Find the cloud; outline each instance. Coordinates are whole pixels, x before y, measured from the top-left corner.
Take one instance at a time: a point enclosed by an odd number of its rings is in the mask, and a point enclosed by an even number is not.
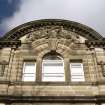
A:
[[[20,8],[18,10],[14,12],[13,16],[10,17],[3,20],[1,24],[2,28],[4,28],[6,32],[19,25],[33,20],[43,19],[54,18],[65,19],[79,22],[83,24],[87,25],[91,27],[100,33],[100,34],[105,35],[105,28],[104,30],[105,24],[105,13],[103,12],[105,9],[105,0],[71,0],[21,0]]]
[[[11,4],[13,0],[7,0],[9,4]]]

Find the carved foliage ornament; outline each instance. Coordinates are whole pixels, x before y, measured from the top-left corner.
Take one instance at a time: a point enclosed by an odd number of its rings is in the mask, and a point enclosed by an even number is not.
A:
[[[52,38],[56,38],[61,39],[59,38],[71,39],[76,40],[80,37],[78,35],[73,32],[67,30],[62,27],[63,26],[56,27],[52,26],[54,27],[44,27],[35,31],[31,32],[32,33],[27,34],[26,39],[28,41],[32,41],[42,38],[47,38],[45,39]]]

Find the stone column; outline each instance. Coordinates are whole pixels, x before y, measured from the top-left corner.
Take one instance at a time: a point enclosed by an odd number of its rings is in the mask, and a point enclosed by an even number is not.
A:
[[[92,54],[94,65],[94,70],[95,80],[96,82],[100,80],[98,73],[98,67],[97,62],[97,58],[96,54],[95,49],[92,49]]]
[[[7,80],[10,81],[11,79],[11,73],[13,64],[14,54],[15,50],[13,49],[11,49],[10,57],[9,66],[8,64],[8,69]]]
[[[69,58],[64,58],[64,67],[65,77],[65,81],[69,83],[71,78],[70,73],[70,63]]]
[[[42,59],[40,58],[37,59],[36,70],[36,82],[41,82],[42,80]]]

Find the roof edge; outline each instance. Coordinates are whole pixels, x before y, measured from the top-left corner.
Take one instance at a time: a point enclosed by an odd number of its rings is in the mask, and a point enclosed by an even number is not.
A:
[[[75,29],[77,33],[82,33],[80,34],[90,40],[102,40],[103,38],[100,34],[91,28],[87,26],[80,23],[68,20],[58,19],[43,19],[41,20],[37,20],[29,22],[23,24],[18,26],[5,34],[1,39],[0,37],[0,40],[17,40],[21,37],[25,35],[25,34],[29,32],[29,29],[33,28],[42,27],[48,25],[58,25],[66,27],[70,29]]]

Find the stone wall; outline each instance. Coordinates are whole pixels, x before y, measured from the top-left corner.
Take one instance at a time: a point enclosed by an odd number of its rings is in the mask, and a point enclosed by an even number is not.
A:
[[[50,27],[46,26],[33,31],[33,30],[22,37],[18,40],[21,40],[21,46],[17,48],[5,48],[0,49],[0,102],[7,103],[7,105],[59,105],[63,105],[62,100],[61,100],[57,103],[58,102],[53,102],[54,98],[52,98],[44,102],[40,103],[41,99],[40,100],[36,97],[40,97],[38,96],[48,97],[52,96],[55,97],[71,97],[71,100],[67,99],[64,99],[65,105],[98,105],[104,101],[101,102],[99,97],[96,96],[105,96],[105,66],[104,68],[105,62],[105,50],[102,48],[98,49],[94,47],[94,48],[91,49],[86,46],[85,41],[86,41],[88,37],[86,37],[86,38],[75,32],[77,31],[73,30],[67,30],[66,28],[59,26],[54,26],[53,24],[53,28],[51,25]],[[43,56],[51,51],[55,51],[60,54],[63,58],[64,62],[65,80],[64,82],[42,82],[41,77]],[[73,82],[71,81],[70,72],[70,60],[76,60],[81,59],[83,63],[83,67],[85,76],[85,81],[83,82]],[[24,61],[28,61],[32,60],[36,61],[36,81],[32,82],[26,82],[22,81],[23,65]],[[79,103],[77,103],[78,98],[75,97],[77,96],[82,97],[79,101]],[[27,97],[31,97],[31,99],[33,103],[32,104],[30,100],[27,100]],[[40,101],[34,102],[35,99],[37,101],[37,99]],[[92,37],[90,36],[89,36],[90,39]],[[23,101],[23,103],[20,102]],[[92,96],[92,101],[91,99]]]

